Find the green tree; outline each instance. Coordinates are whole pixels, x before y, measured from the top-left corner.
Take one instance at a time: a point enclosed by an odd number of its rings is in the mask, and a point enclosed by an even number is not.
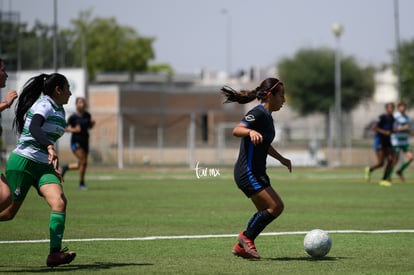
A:
[[[26,31],[26,24],[18,24],[12,21],[5,21],[0,23],[0,54],[1,58],[7,60],[7,66],[8,70],[13,70],[17,69],[18,65],[18,59],[21,43],[18,43],[21,41],[21,37],[25,35]]]
[[[22,69],[27,70],[49,68],[53,68],[53,27],[42,23],[39,21],[37,19],[32,29],[29,29],[24,32],[22,38],[21,59]]]
[[[80,65],[86,63],[90,78],[93,79],[96,73],[106,71],[126,71],[131,73],[138,72],[142,72],[147,70],[149,61],[155,57],[152,44],[155,39],[141,36],[131,27],[124,26],[120,26],[117,22],[115,18],[100,18],[90,19],[91,15],[90,11],[85,12],[81,12],[78,18],[72,21],[74,29],[72,31],[73,41],[72,50],[74,50],[74,55],[75,63]]]
[[[152,45],[155,38],[143,37],[130,27],[120,26],[114,18],[92,18],[92,11],[82,11],[77,18],[73,20],[71,28],[60,29],[58,35],[58,67],[76,67],[85,66],[92,80],[97,72],[112,71],[120,71],[133,73],[138,72],[166,72],[172,75],[173,69],[167,64],[148,64],[155,56]],[[13,21],[0,23],[0,56],[7,61],[7,66],[9,71],[20,69],[24,70],[52,68],[54,63],[53,58],[53,26],[46,25],[37,20],[31,29],[24,23],[17,23]]]
[[[169,75],[175,74],[173,69],[169,64],[165,64],[161,63],[162,64],[150,64],[148,67],[148,72],[156,73],[163,72],[168,74]]]
[[[297,52],[293,58],[284,58],[278,65],[279,73],[281,78],[285,84],[288,92],[288,103],[302,115],[307,115],[315,113],[327,114],[330,108],[334,106],[335,98],[335,73],[334,69],[335,55],[334,50],[323,48],[317,49],[302,49]],[[342,57],[341,62],[341,107],[345,112],[349,112],[363,100],[371,97],[374,90],[374,69],[371,67],[361,68],[353,57]]]
[[[1,25],[0,37],[1,45],[1,51],[0,55],[7,60],[7,67],[9,71],[18,70],[16,69],[28,70],[48,68],[53,68],[53,27],[48,25],[43,24],[37,20],[32,28],[28,28],[27,23],[20,23],[6,22]],[[58,48],[59,58],[58,63],[60,67],[73,66],[73,59],[68,59],[65,55],[72,56],[71,51],[67,44],[70,39],[63,30],[59,35],[59,50]],[[66,60],[71,61],[66,65]]]
[[[407,103],[409,107],[414,106],[414,38],[410,41],[403,41],[400,45],[400,59],[401,81],[401,99]],[[394,59],[395,61],[395,54]]]

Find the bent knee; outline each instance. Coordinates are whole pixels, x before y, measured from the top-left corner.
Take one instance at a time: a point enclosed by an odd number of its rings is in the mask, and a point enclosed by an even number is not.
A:
[[[83,168],[87,167],[87,163],[88,164],[86,159],[83,159],[79,161],[78,164],[79,168],[83,167]]]
[[[66,209],[67,204],[67,200],[64,194],[62,193],[58,201],[58,206],[62,209],[60,210],[65,211]]]
[[[67,204],[67,200],[64,194],[62,192],[61,195],[50,201],[50,206],[52,210],[52,211],[65,212]]]
[[[277,217],[284,211],[284,207],[285,207],[283,202],[281,200],[279,203],[273,206],[266,210],[272,215],[272,216]]]

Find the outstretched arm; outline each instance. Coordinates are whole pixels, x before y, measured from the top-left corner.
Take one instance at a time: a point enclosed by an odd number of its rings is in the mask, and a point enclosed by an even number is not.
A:
[[[268,154],[276,159],[283,165],[287,167],[290,173],[292,171],[292,167],[291,160],[284,157],[278,152],[277,151],[271,144],[269,147]]]

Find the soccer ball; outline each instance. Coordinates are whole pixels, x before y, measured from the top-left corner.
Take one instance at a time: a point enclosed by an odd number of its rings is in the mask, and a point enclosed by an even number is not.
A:
[[[323,230],[319,229],[314,229],[307,233],[304,239],[304,248],[307,253],[311,256],[316,258],[326,256],[330,250],[332,245],[332,241],[331,238],[327,232]]]

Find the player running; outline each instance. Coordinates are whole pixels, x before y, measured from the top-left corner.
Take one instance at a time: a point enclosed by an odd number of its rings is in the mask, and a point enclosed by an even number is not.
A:
[[[62,188],[60,174],[58,170],[59,161],[54,145],[59,138],[63,135],[66,125],[64,109],[62,105],[67,103],[71,93],[66,77],[57,73],[48,75],[44,74],[31,78],[25,85],[20,95],[17,105],[14,126],[19,135],[18,143],[15,149],[10,155],[6,167],[6,176],[12,195],[12,201],[9,206],[0,212],[0,221],[12,220],[20,208],[31,186],[33,186],[49,205],[51,210],[49,223],[50,243],[50,252],[46,261],[47,266],[52,267],[69,263],[75,258],[76,253],[62,249],[62,241],[65,225],[67,201]]]
[[[406,105],[404,102],[400,102],[397,106],[398,111],[394,115],[395,122],[394,127],[394,132],[391,136],[391,140],[394,157],[394,166],[398,164],[400,152],[404,152],[405,156],[405,160],[396,172],[396,173],[402,181],[405,181],[403,173],[413,160],[413,155],[411,147],[409,143],[410,130],[409,126],[409,122],[410,122],[409,118],[406,114]]]
[[[272,187],[268,176],[266,173],[266,160],[268,155],[275,158],[291,172],[292,168],[291,161],[283,157],[271,144],[275,136],[275,130],[272,116],[272,112],[279,111],[285,101],[283,84],[277,78],[267,78],[255,89],[251,91],[245,91],[238,92],[229,87],[225,86],[221,89],[228,102],[236,102],[243,104],[250,102],[256,99],[260,100],[260,104],[250,110],[233,130],[233,135],[241,138],[240,150],[238,158],[234,168],[234,178],[237,185],[253,203],[258,211],[252,216],[247,225],[247,228],[238,235],[238,240],[231,251],[234,255],[249,259],[259,259],[260,257],[255,246],[254,242],[256,238],[265,228],[270,223],[275,219],[283,212],[284,206],[283,202],[278,194]]]
[[[7,182],[3,174],[0,171],[0,212],[8,206],[11,202],[11,195],[10,190],[7,184]],[[4,100],[0,104],[0,112],[1,112],[8,108],[12,105],[14,101],[17,97],[17,92],[14,90],[9,90]],[[6,82],[8,77],[3,59],[0,58],[0,90],[6,86]],[[0,124],[0,132],[2,132],[2,128]],[[1,139],[1,133],[0,136]]]
[[[365,178],[368,182],[373,171],[383,166],[386,160],[387,161],[382,180],[378,183],[382,186],[391,186],[391,178],[393,163],[393,158],[391,140],[391,133],[393,132],[394,122],[394,118],[393,114],[395,107],[394,103],[386,103],[385,106],[386,113],[380,115],[378,121],[373,125],[372,129],[376,132],[374,144],[374,149],[376,153],[378,161],[375,165],[365,168]]]
[[[68,170],[79,169],[79,188],[82,190],[87,190],[87,187],[85,183],[85,176],[87,165],[88,156],[89,150],[89,130],[95,125],[95,121],[92,118],[90,113],[86,109],[87,106],[85,98],[79,97],[75,100],[76,108],[76,112],[71,115],[68,120],[68,126],[65,131],[72,133],[71,138],[71,149],[74,154],[78,160],[78,162],[64,165],[62,167],[62,178],[65,174]]]

